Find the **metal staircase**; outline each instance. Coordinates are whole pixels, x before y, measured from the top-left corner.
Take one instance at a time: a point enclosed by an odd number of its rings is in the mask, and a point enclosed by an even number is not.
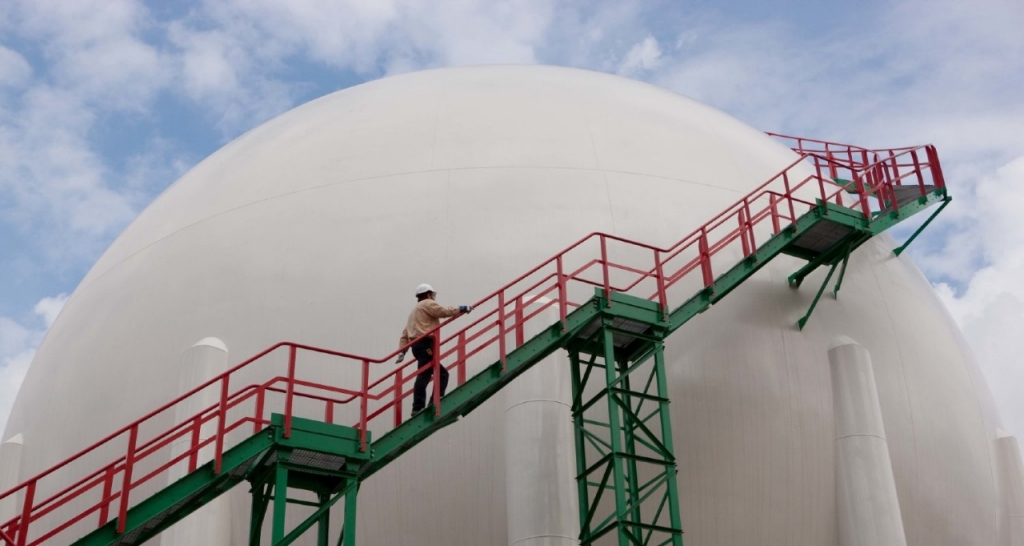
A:
[[[775,257],[784,254],[807,261],[789,280],[794,288],[819,266],[831,269],[799,326],[803,328],[835,270],[840,269],[837,292],[850,254],[869,238],[936,204],[950,202],[935,151],[931,146],[879,151],[773,134],[787,141],[800,157],[748,195],[670,247],[660,248],[601,232],[587,236],[477,303],[473,319],[456,319],[442,324],[435,333],[434,369],[443,365],[453,372],[458,385],[442,399],[436,383],[428,410],[407,417],[402,406],[418,373],[414,362],[391,367],[395,354],[372,358],[287,342],[277,344],[0,496],[17,499],[20,515],[0,525],[0,543],[11,546],[52,543],[84,545],[142,544],[244,480],[252,490],[251,544],[260,544],[266,513],[272,513],[271,544],[284,546],[316,525],[319,545],[331,542],[330,508],[344,499],[344,520],[336,544],[354,546],[358,485],[441,428],[456,422],[546,356],[564,348],[570,354],[582,545],[614,533],[618,544],[683,544],[663,352],[666,337],[725,296]],[[300,365],[313,358],[339,360],[357,368],[359,385],[334,386],[304,379]],[[213,388],[219,401],[169,429],[153,425],[167,412]],[[285,364],[260,382],[241,385],[242,372],[276,359]],[[315,512],[293,529],[286,528],[286,506],[291,503],[313,506]],[[156,484],[172,467],[184,470],[184,477],[163,488]],[[66,487],[69,471],[87,466],[93,469]],[[296,404],[322,408],[323,413],[297,415]],[[96,465],[97,454],[123,452],[123,456]],[[287,491],[308,491],[316,501],[290,498]],[[170,449],[174,442],[188,443],[180,454]],[[931,221],[930,217],[897,253]]]

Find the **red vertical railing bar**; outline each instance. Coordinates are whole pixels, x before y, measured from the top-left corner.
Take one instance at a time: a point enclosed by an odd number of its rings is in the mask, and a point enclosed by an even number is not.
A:
[[[783,178],[785,193],[783,197],[787,200],[790,214],[789,219],[790,223],[795,222],[796,218],[795,210],[792,198],[792,193],[789,181],[788,171],[783,171]]]
[[[130,428],[128,447],[125,460],[119,506],[117,532],[119,534],[124,533],[126,526],[126,520],[129,502],[133,468],[135,460],[138,431],[138,425],[137,423]]]
[[[749,242],[747,238],[747,225],[745,219],[745,210],[741,207],[737,212],[738,227],[740,236],[743,254],[745,258],[751,254],[751,250]]]
[[[394,427],[398,427],[402,421],[403,391],[404,389],[402,367],[396,371],[393,399],[394,413]]]
[[[297,348],[293,345],[289,345],[289,353],[288,372],[286,390],[284,425],[284,438],[290,438],[292,419],[292,412],[295,382],[296,354]]]
[[[662,313],[662,320],[667,322],[669,317],[667,296],[660,249],[653,249],[655,265],[655,271],[657,287],[657,291],[659,306]]]
[[[758,247],[757,246],[753,227],[752,216],[749,203],[745,198],[744,203],[746,229],[750,245],[752,250],[751,255],[755,252]]]
[[[497,325],[498,329],[499,357],[502,364],[501,371],[504,372],[506,368],[506,350],[505,309],[505,298],[504,289],[498,293]]]
[[[602,233],[599,237],[600,241],[601,258],[603,278],[603,285],[604,297],[606,301],[606,307],[611,307],[610,286],[610,275],[606,239]]]
[[[264,408],[265,387],[259,387],[256,395],[254,427],[253,432],[255,434],[261,430],[263,421],[262,417]]]
[[[701,234],[699,240],[699,251],[701,258],[701,268],[703,276],[703,280],[705,288],[710,288],[713,284],[713,278],[707,233],[706,227],[701,229]]]
[[[567,304],[566,281],[563,269],[563,255],[558,255],[556,259],[558,289],[559,305],[559,319],[562,325],[563,331],[567,326]]]
[[[20,528],[17,534],[17,546],[25,546],[27,542],[29,528],[31,521],[31,511],[33,506],[36,486],[38,480],[34,480],[27,486],[23,505],[20,524]]]
[[[825,184],[823,183],[823,179],[820,161],[816,156],[814,162],[817,182],[820,190],[822,203],[826,202]]]
[[[325,409],[324,418],[325,422],[329,424],[333,424],[334,418],[334,402],[330,401],[325,401]]]
[[[227,415],[227,407],[229,392],[229,375],[224,375],[221,380],[221,391],[220,402],[218,408],[217,429],[215,441],[215,474],[220,474],[222,466],[222,457],[224,449],[224,441]]]
[[[910,154],[912,159],[914,172],[917,180],[919,191],[922,196],[926,196],[925,183],[923,173],[923,169],[916,149],[910,151]]]
[[[930,145],[925,147],[927,159],[932,173],[932,179],[937,188],[944,188],[945,186],[944,176],[942,172],[937,153],[933,146]]]
[[[515,348],[522,346],[525,340],[525,331],[523,321],[524,315],[522,295],[516,297],[515,302],[514,314]]]
[[[459,386],[463,385],[466,380],[466,341],[465,330],[461,330],[458,335],[457,346],[457,357],[458,361],[457,370],[457,381]]]
[[[777,208],[777,199],[774,193],[769,194],[770,212],[772,223],[773,231],[773,235],[777,235],[780,231],[781,228]]]
[[[369,360],[363,358],[362,365],[360,400],[360,419],[359,423],[360,447],[360,451],[366,452],[367,442],[367,424],[369,388]],[[435,361],[439,360],[436,348],[437,344],[437,334],[435,340],[435,353],[434,357]],[[435,384],[436,384],[438,376],[435,372]]]
[[[435,416],[440,416],[441,411],[440,396],[440,385],[441,377],[440,372],[442,364],[441,359],[440,343],[441,335],[440,328],[434,332],[433,342],[432,377],[433,390],[432,393],[432,398],[435,408]]]
[[[862,213],[865,219],[869,220],[871,219],[870,208],[868,201],[868,196],[866,192],[863,179],[860,173],[854,171],[854,181],[857,192],[858,195]]]
[[[194,418],[190,438],[189,448],[188,469],[189,473],[193,472],[198,466],[198,448],[200,441],[202,417],[202,412]]]
[[[102,503],[100,508],[99,521],[99,526],[103,526],[107,523],[109,516],[109,508],[110,502],[109,497],[111,496],[113,485],[113,479],[116,472],[114,464],[107,467],[104,477],[104,483],[102,495]]]

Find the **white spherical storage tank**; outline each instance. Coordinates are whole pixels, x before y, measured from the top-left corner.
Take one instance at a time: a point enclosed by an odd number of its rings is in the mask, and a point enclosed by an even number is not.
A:
[[[196,166],[149,206],[103,255],[75,291],[34,358],[3,438],[20,437],[18,477],[25,480],[174,397],[194,378],[183,371],[183,353],[234,364],[282,340],[370,355],[386,355],[395,349],[419,283],[432,283],[444,305],[470,304],[590,232],[601,231],[657,245],[669,245],[797,159],[787,147],[721,112],[657,87],[601,73],[542,66],[489,66],[434,70],[386,78],[331,94],[294,109],[241,136]],[[665,347],[683,529],[689,546],[840,544],[842,515],[837,515],[837,443],[829,349],[839,335],[854,340],[869,353],[906,545],[989,546],[1008,539],[998,531],[1005,518],[996,451],[998,419],[985,385],[961,335],[924,278],[907,256],[893,256],[894,239],[881,234],[853,253],[838,298],[824,297],[804,331],[796,329],[825,273],[819,269],[796,291],[785,281],[803,262],[784,256],[770,263],[723,300],[669,337]],[[370,545],[576,544],[571,428],[555,358],[529,372],[550,407],[522,407],[531,395],[511,388],[433,436],[363,483],[359,498],[358,543]],[[224,544],[248,544],[250,500],[243,484],[230,494],[211,524]],[[345,369],[323,368],[321,378],[341,384],[354,377]],[[528,457],[547,442],[563,442],[550,456]],[[184,538],[163,534],[163,544],[185,544]],[[299,543],[315,544],[315,530]]]

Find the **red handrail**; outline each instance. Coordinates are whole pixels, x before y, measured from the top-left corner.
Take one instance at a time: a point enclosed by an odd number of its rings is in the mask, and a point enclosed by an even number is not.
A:
[[[614,292],[637,293],[657,303],[666,317],[674,301],[712,285],[717,275],[713,257],[727,251],[743,257],[756,251],[756,232],[778,234],[819,200],[844,205],[871,219],[873,209],[896,209],[895,186],[917,185],[924,196],[927,186],[945,187],[936,153],[932,146],[875,150],[808,139],[775,135],[793,142],[799,157],[750,193],[666,249],[606,233],[589,234],[475,303],[474,319],[453,333],[452,318],[425,335],[435,336],[435,364],[419,370],[413,360],[373,378],[370,365],[390,362],[406,345],[379,359],[290,342],[278,343],[200,385],[1,495],[0,500],[21,494],[21,514],[0,526],[0,544],[35,546],[83,522],[78,534],[88,532],[83,520],[96,513],[96,527],[106,524],[113,508],[117,512],[119,532],[123,532],[132,492],[180,463],[192,471],[205,459],[213,459],[217,473],[221,471],[223,453],[230,448],[228,434],[250,423],[255,433],[268,424],[268,406],[283,407],[285,436],[290,433],[297,400],[323,405],[322,417],[333,422],[336,409],[358,401],[354,425],[365,450],[369,425],[382,415],[393,414],[387,426],[398,426],[403,420],[403,400],[412,393],[407,384],[432,368],[436,379],[441,365],[456,371],[458,384],[465,383],[467,364],[473,358],[485,364],[501,361],[526,341],[527,324],[546,327],[557,321],[564,325],[571,307],[579,307],[598,288],[607,296]],[[358,387],[345,388],[302,379],[302,355],[315,354],[358,364]],[[154,435],[149,431],[165,413],[189,400],[195,400],[211,386],[219,392],[218,400],[177,424]],[[230,377],[283,349],[287,351],[286,367],[260,381],[239,386]],[[86,455],[120,448],[125,445],[123,455],[61,489],[68,480],[54,472],[84,463]],[[645,250],[650,260],[644,263],[623,263],[612,257],[621,248]],[[165,460],[155,460],[174,442],[187,438],[188,449]],[[443,401],[435,380],[432,398],[439,415]],[[699,269],[694,285],[672,289]],[[41,485],[56,491],[37,502]],[[852,180],[852,187],[841,188],[832,179]]]

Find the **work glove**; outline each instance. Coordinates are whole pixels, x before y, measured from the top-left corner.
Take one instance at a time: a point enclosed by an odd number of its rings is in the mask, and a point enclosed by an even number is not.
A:
[[[403,362],[406,353],[402,352],[400,353],[399,353],[396,360],[396,364]]]
[[[472,307],[467,305],[460,305],[459,308],[460,313],[464,313],[462,314],[468,313],[472,311]]]

